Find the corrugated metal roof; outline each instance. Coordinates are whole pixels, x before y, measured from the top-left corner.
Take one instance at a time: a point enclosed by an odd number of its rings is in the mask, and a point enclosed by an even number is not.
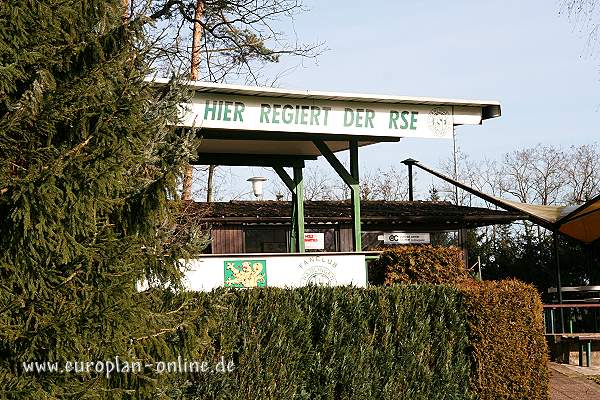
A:
[[[367,102],[397,104],[435,105],[456,106],[461,106],[482,107],[482,119],[487,119],[501,116],[501,107],[498,101],[456,99],[423,97],[401,96],[333,92],[302,90],[293,90],[277,88],[222,84],[198,81],[183,81],[182,83],[198,92],[227,94],[251,96],[260,96],[280,98],[327,100],[355,102]],[[166,84],[170,80],[161,78],[156,78],[152,81],[161,84]]]

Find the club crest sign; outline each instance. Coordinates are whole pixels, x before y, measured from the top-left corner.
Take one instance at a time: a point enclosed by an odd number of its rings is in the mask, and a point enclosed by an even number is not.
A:
[[[267,286],[267,279],[266,260],[226,260],[224,263],[224,287],[248,288],[265,287]]]
[[[334,286],[337,284],[336,275],[337,262],[330,257],[320,256],[313,256],[315,257],[310,257],[304,260],[299,266],[303,272],[301,279],[303,285],[315,285]]]
[[[437,107],[431,110],[428,115],[428,124],[431,131],[435,137],[445,138],[451,136],[453,132],[453,125],[452,116],[447,108]]]

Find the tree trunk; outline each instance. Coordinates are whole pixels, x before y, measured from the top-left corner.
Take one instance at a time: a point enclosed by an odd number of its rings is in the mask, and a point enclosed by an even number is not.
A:
[[[206,201],[208,202],[212,202],[213,200],[213,181],[214,171],[216,167],[215,165],[210,165],[208,170],[207,187],[207,196]]]
[[[191,58],[190,80],[197,80],[199,76],[200,55],[202,35],[202,25],[198,22],[203,16],[205,7],[204,0],[197,0],[194,19]],[[193,167],[191,165],[187,165],[184,172],[183,183],[183,187],[182,200],[192,200]],[[209,168],[209,181],[212,181]],[[208,190],[212,191],[212,188]]]
[[[190,165],[186,165],[183,178],[183,187],[182,200],[191,200],[192,198],[192,193],[193,171],[193,167]]]
[[[122,0],[122,4],[123,10],[122,17],[123,23],[127,23],[129,20],[129,0]]]
[[[192,44],[191,61],[190,80],[198,80],[199,75],[201,44],[203,29],[202,25],[199,22],[202,18],[204,14],[205,6],[204,0],[197,0],[194,19]]]

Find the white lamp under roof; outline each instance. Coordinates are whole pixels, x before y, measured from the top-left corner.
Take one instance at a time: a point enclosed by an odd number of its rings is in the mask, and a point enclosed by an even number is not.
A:
[[[263,177],[252,177],[246,180],[252,183],[252,188],[254,195],[258,198],[262,197],[263,193],[263,182],[267,181],[267,178]]]

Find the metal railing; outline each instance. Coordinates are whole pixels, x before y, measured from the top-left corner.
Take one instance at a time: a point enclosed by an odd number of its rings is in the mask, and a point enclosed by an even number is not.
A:
[[[564,334],[592,334],[600,332],[600,303],[566,303],[561,304],[544,304],[544,318],[545,334],[549,335]]]

